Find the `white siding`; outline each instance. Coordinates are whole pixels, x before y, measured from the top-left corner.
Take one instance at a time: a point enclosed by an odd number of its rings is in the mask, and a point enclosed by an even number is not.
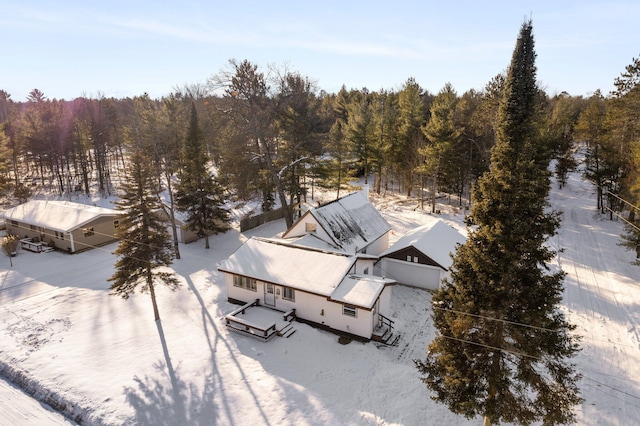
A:
[[[389,258],[382,258],[382,274],[387,277],[394,279],[399,283],[426,289],[438,289],[441,281],[444,276],[445,271],[438,267],[427,265],[411,263]]]
[[[383,315],[388,318],[390,318],[391,312],[391,300],[392,290],[393,286],[386,286],[380,297],[379,313]]]
[[[286,238],[293,237],[298,237],[310,233],[306,231],[306,224],[308,223],[316,225],[316,231],[312,233],[315,234],[318,238],[331,244],[335,244],[333,238],[326,233],[324,229],[319,224],[314,216],[310,214],[306,214],[301,221],[293,225],[287,232]]]
[[[227,292],[227,297],[233,299],[241,301],[248,303],[254,301],[259,298],[262,302],[264,298],[264,290],[261,282],[257,281],[257,291],[254,291],[239,287],[233,286],[233,275],[231,274],[225,273],[225,277]]]
[[[355,318],[342,314],[342,304],[329,301],[326,297],[304,292],[299,290],[295,290],[295,301],[282,300],[282,286],[276,285],[276,293],[275,310],[286,311],[296,308],[296,316],[302,319],[326,326],[336,330],[345,332],[369,339],[372,335],[372,312],[361,308],[357,308],[357,317]],[[260,298],[260,304],[264,304],[264,282],[257,281],[257,292],[233,286],[233,275],[226,272],[225,277],[228,298],[248,303]],[[381,305],[381,312],[388,316],[388,306],[385,312]],[[388,286],[382,294],[391,292]]]
[[[387,249],[389,245],[389,231],[379,238],[368,245],[366,249],[366,253],[377,256],[379,255]]]
[[[358,259],[355,264],[355,274],[364,275],[373,275],[373,272],[375,264],[375,259]]]

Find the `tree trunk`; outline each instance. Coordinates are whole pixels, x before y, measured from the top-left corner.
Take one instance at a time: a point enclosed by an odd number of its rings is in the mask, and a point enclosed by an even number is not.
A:
[[[276,171],[272,160],[270,151],[268,145],[264,139],[265,138],[259,138],[259,142],[265,152],[267,165],[270,172],[274,181],[282,207],[284,210],[284,214],[287,230],[293,225],[293,219],[289,205],[287,203],[286,197],[283,190],[282,183]]]
[[[151,269],[148,269],[147,274],[147,281],[149,288],[153,306],[154,316],[155,321],[161,320],[160,319],[159,312],[156,300],[155,291],[153,282],[153,278],[151,273]]]
[[[210,249],[209,239],[209,235],[206,233],[204,233],[205,239],[205,249]]]
[[[165,176],[167,184],[167,190],[169,197],[169,201],[170,205],[168,209],[171,224],[173,239],[173,243],[174,251],[176,259],[181,259],[180,255],[178,238],[175,217],[174,204],[174,200],[171,182],[171,174],[166,174]]]

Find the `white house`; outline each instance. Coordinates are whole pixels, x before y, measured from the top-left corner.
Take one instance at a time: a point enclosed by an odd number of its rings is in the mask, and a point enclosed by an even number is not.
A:
[[[247,303],[259,300],[260,304],[285,312],[294,309],[298,319],[362,338],[371,339],[375,330],[388,320],[390,309],[391,288],[396,281],[372,275],[375,257],[366,255],[357,255],[319,250],[314,248],[298,246],[281,241],[252,237],[217,268],[225,274],[227,292],[229,301],[237,303]]]
[[[23,247],[33,251],[44,251],[43,247],[52,247],[70,253],[75,253],[116,241],[115,231],[118,226],[121,212],[111,209],[71,202],[61,201],[32,200],[5,211],[6,233],[21,236]]]
[[[283,238],[294,238],[312,234],[339,250],[348,253],[365,253],[373,255],[378,255],[388,247],[391,227],[388,223],[369,201],[363,193],[358,191],[317,207],[310,209],[283,234]]]
[[[382,275],[393,278],[399,283],[427,289],[437,289],[443,279],[449,276],[449,269],[452,263],[451,254],[455,252],[458,244],[464,244],[466,240],[465,236],[442,220],[438,219],[414,229],[399,239],[380,255],[379,263]]]

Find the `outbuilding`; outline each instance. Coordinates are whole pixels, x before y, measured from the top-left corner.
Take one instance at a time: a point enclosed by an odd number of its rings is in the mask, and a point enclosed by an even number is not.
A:
[[[460,232],[440,219],[436,219],[412,230],[400,238],[381,254],[379,263],[382,275],[393,278],[399,283],[426,289],[437,289],[443,279],[449,276],[449,269],[452,263],[451,254],[455,253],[457,246],[465,243],[466,237]]]

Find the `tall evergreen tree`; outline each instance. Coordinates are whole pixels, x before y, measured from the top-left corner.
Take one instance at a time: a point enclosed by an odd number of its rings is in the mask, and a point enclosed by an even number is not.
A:
[[[541,420],[545,424],[566,424],[576,420],[572,407],[581,401],[576,383],[579,378],[568,361],[580,349],[570,331],[576,328],[567,322],[558,307],[562,297],[564,272],[551,273],[546,264],[556,254],[545,245],[546,240],[555,233],[559,224],[558,214],[547,211],[550,173],[537,152],[535,56],[531,21],[522,26],[507,76],[498,115],[497,140],[492,152],[490,169],[478,180],[471,216],[475,226],[470,232],[467,242],[459,247],[453,259],[451,276],[433,296],[433,321],[439,333],[429,346],[426,361],[415,361],[423,381],[434,394],[433,399],[447,405],[451,411],[469,418],[482,414],[486,425],[507,422],[526,424]]]
[[[6,123],[0,123],[0,196],[3,196],[8,189],[8,186],[11,181],[9,173],[11,169],[11,154],[9,146],[9,139],[5,132]]]
[[[141,147],[135,147],[129,160],[127,176],[121,186],[121,199],[115,204],[123,213],[115,233],[121,240],[114,254],[121,257],[116,263],[116,272],[110,277],[112,294],[120,296],[126,299],[139,287],[141,292],[149,292],[152,300],[155,321],[160,320],[155,291],[155,285],[158,281],[173,290],[180,285],[173,274],[164,269],[172,263],[173,257],[172,243],[164,222],[158,214],[161,208],[158,195],[160,191],[155,173],[151,170],[152,163]]]
[[[208,157],[204,148],[202,134],[198,124],[197,109],[192,102],[190,118],[189,129],[183,148],[181,168],[178,173],[179,181],[176,189],[175,200],[178,209],[187,213],[186,223],[189,228],[205,238],[205,248],[209,250],[209,235],[225,231],[229,220],[229,214],[223,207],[225,201],[223,189],[208,169]]]
[[[579,115],[575,128],[578,137],[586,143],[585,166],[585,177],[593,183],[596,187],[597,208],[604,211],[603,192],[603,184],[608,176],[608,171],[609,167],[606,165],[602,155],[606,132],[604,124],[606,113],[606,100],[598,89],[586,102],[585,108]]]
[[[411,196],[411,191],[413,187],[413,178],[414,172],[421,159],[419,149],[424,146],[425,138],[421,129],[426,122],[427,113],[423,98],[423,90],[414,78],[409,78],[398,95],[398,103],[397,134],[396,140],[391,150],[391,155],[397,169],[402,175],[407,196]]]
[[[431,183],[431,213],[435,212],[437,192],[440,186],[440,182],[453,174],[454,163],[460,163],[454,159],[454,151],[459,148],[457,143],[460,138],[460,131],[454,122],[454,114],[458,101],[457,93],[448,82],[434,100],[430,109],[430,118],[423,130],[428,142],[418,151],[425,157],[418,170],[430,177]]]

